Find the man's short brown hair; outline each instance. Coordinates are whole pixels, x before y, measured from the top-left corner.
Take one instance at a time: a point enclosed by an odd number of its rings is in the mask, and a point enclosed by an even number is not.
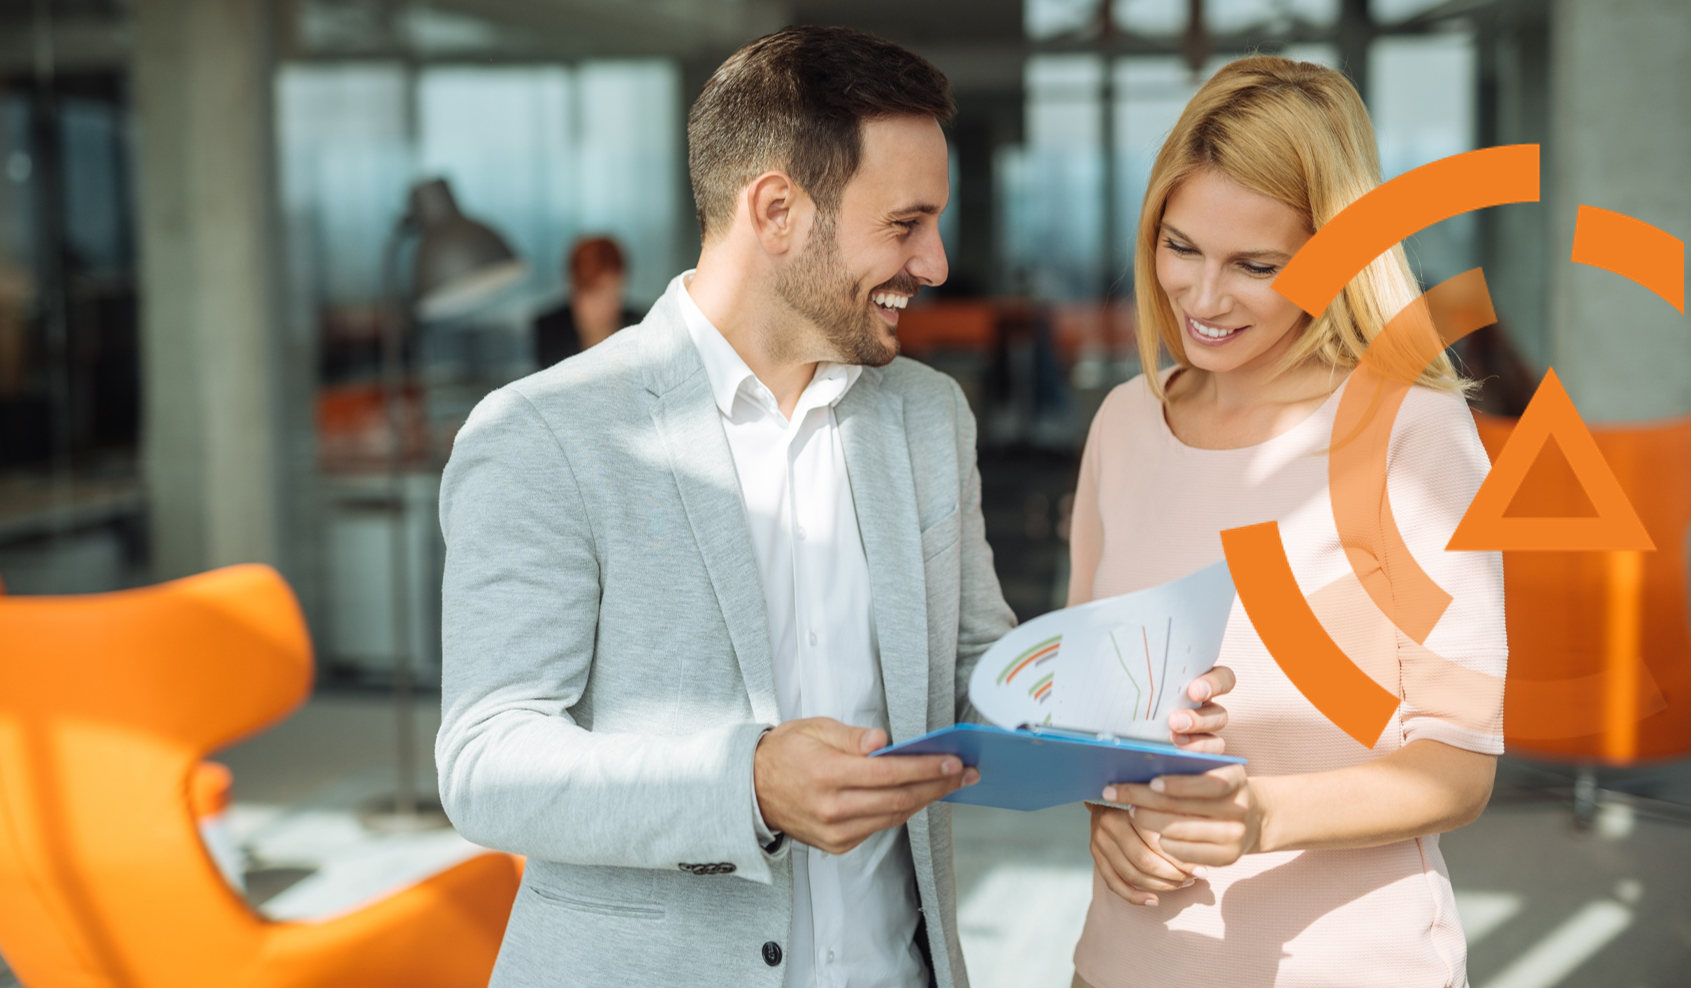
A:
[[[690,174],[702,233],[731,223],[737,195],[755,176],[772,169],[784,170],[826,213],[831,213],[859,163],[863,120],[900,115],[925,115],[945,123],[956,110],[947,78],[927,60],[893,43],[867,33],[839,27],[794,26],[753,41],[731,56],[709,79],[689,115],[688,128]]]

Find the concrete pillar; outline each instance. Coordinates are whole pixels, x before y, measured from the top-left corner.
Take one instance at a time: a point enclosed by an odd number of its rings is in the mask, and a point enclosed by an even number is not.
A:
[[[1586,204],[1625,213],[1661,228],[1683,240],[1691,240],[1691,7],[1681,0],[1556,0],[1552,11],[1551,68],[1553,146],[1547,185],[1551,242],[1551,361],[1587,420],[1646,420],[1691,413],[1691,321],[1647,290],[1619,276],[1569,262],[1577,205]]]
[[[155,573],[162,579],[238,562],[275,562],[278,548],[278,355],[272,203],[272,60],[269,49],[270,9],[263,0],[148,0],[135,5],[134,77],[139,139],[144,451]]]

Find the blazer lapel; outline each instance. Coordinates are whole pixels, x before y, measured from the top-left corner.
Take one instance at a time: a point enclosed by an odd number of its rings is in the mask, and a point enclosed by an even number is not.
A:
[[[924,574],[915,490],[904,427],[902,398],[879,388],[877,372],[866,369],[864,375],[839,403],[836,412],[858,522],[868,566],[881,669],[893,740],[902,741],[927,731],[928,633]]]
[[[654,333],[652,348],[663,356],[653,380],[661,390],[650,415],[662,441],[687,516],[720,607],[756,719],[772,725],[780,720],[774,686],[766,606],[732,457],[705,372],[678,313],[642,330]]]

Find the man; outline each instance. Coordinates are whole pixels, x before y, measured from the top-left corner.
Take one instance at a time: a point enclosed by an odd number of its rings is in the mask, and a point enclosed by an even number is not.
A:
[[[984,539],[972,417],[956,383],[896,354],[898,314],[922,286],[942,283],[948,271],[936,224],[950,192],[942,123],[953,111],[947,80],[924,60],[890,43],[846,29],[792,28],[748,44],[712,76],[689,116],[690,167],[704,240],[696,271],[678,277],[641,325],[485,399],[460,434],[442,486],[442,523],[446,535],[444,720],[437,746],[444,807],[469,840],[529,856],[493,985],[967,986],[956,930],[949,815],[936,800],[977,778],[953,757],[866,757],[877,748],[954,722],[974,661],[1012,625]],[[1209,707],[1199,729],[1215,730],[1222,716]]]

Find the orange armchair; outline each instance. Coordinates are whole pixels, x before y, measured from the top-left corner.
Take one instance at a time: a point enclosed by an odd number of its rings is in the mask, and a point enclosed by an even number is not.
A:
[[[359,911],[322,923],[271,923],[252,911],[222,878],[197,833],[190,790],[202,756],[277,722],[304,700],[311,680],[310,646],[298,606],[282,578],[265,566],[238,566],[146,589],[83,597],[0,597],[0,950],[28,988],[467,988],[487,984],[517,887],[520,867],[508,855],[482,855]]]
[[[1691,627],[1687,591],[1687,534],[1691,521],[1691,417],[1641,425],[1596,425],[1591,430],[1597,445],[1654,542],[1654,552],[1504,552],[1509,662],[1504,723],[1507,747],[1513,753],[1570,762],[1627,765],[1639,760],[1676,758],[1691,753]],[[1526,516],[1574,516],[1592,510],[1570,468],[1540,472],[1536,466],[1510,510]],[[1516,419],[1475,414],[1481,439],[1494,460],[1514,428]]]

